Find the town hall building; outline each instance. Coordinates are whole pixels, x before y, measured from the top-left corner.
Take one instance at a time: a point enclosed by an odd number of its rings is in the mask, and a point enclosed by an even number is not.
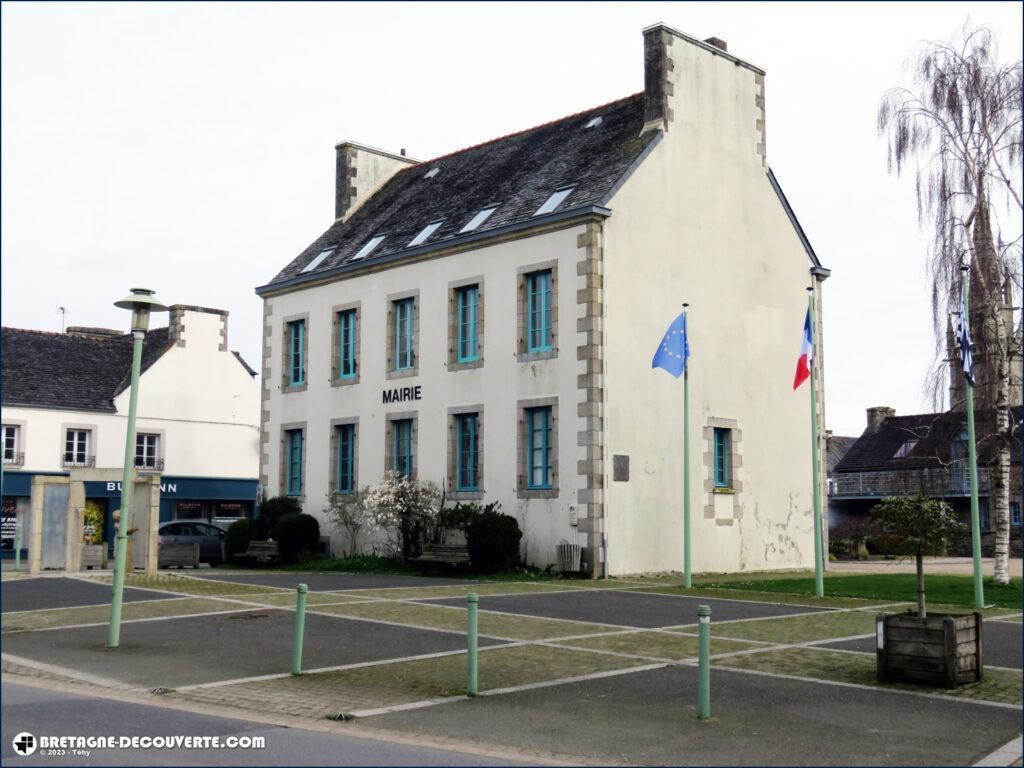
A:
[[[598,107],[424,162],[349,141],[337,145],[335,222],[256,293],[264,299],[260,479],[265,495],[293,495],[322,520],[329,495],[377,483],[388,469],[445,485],[447,500],[497,501],[523,528],[522,557],[541,569],[554,562],[560,541],[584,544],[586,567],[593,576],[683,569],[682,381],[651,367],[651,356],[684,301],[689,303],[692,530],[694,571],[732,571],[806,567],[813,563],[810,392],[791,388],[810,287],[816,300],[814,365],[823,425],[821,289],[828,272],[819,262],[766,160],[765,71],[729,53],[722,39],[699,40],[660,24],[643,31],[644,90]]]

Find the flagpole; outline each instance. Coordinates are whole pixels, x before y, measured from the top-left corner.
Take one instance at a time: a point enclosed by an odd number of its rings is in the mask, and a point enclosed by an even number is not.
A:
[[[684,359],[683,416],[683,441],[684,463],[683,482],[684,504],[683,526],[684,540],[684,588],[692,588],[691,555],[691,528],[690,505],[690,455],[689,402],[688,359]],[[683,303],[684,323],[688,310],[688,303]],[[688,323],[686,326],[688,335]]]
[[[815,595],[820,598],[824,596],[823,575],[823,566],[820,473],[819,459],[820,445],[817,412],[816,377],[814,373],[818,356],[817,352],[814,348],[815,336],[813,329],[814,323],[814,300],[813,287],[808,287],[808,308],[811,327],[812,344],[810,366],[811,439],[812,449],[812,484],[815,576]]]
[[[978,492],[977,463],[975,437],[975,426],[973,384],[965,369],[967,423],[968,433],[968,453],[971,495],[970,499],[973,567],[974,597],[976,610],[984,609],[984,599],[982,574],[980,520]],[[969,271],[968,266],[962,266],[961,305],[961,322],[968,338],[970,334],[969,317],[967,312]],[[962,355],[966,355],[966,351],[962,350]]]

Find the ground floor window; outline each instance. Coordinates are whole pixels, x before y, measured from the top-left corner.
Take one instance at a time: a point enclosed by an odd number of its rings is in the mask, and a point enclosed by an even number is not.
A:
[[[979,499],[979,508],[980,528],[982,532],[990,532],[989,499]]]
[[[405,477],[410,478],[414,476],[413,455],[413,419],[400,419],[392,421],[392,432],[393,440],[392,451],[393,469]]]
[[[1010,503],[1010,518],[1011,526],[1021,526],[1020,509],[1020,503],[1015,501]]]
[[[474,491],[479,489],[479,424],[478,413],[467,413],[456,416],[457,441],[456,468],[456,491]]]
[[[544,489],[551,488],[552,464],[551,437],[551,406],[546,406],[534,408],[528,408],[526,412],[528,436],[527,445],[528,489]]]
[[[714,431],[713,452],[713,467],[715,488],[727,488],[731,486],[730,467],[729,457],[731,450],[731,429],[715,427]]]
[[[341,493],[352,493],[355,489],[355,471],[356,437],[355,424],[342,424],[337,427],[337,473],[336,492]]]
[[[287,472],[286,494],[290,496],[302,496],[303,486],[302,460],[303,456],[303,431],[300,429],[286,430],[286,450]]]

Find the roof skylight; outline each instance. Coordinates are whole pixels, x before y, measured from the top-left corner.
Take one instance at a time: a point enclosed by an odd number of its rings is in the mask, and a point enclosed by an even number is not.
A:
[[[603,116],[596,116],[589,121],[584,127],[586,129],[593,128],[599,126],[603,121]]]
[[[444,220],[440,220],[431,223],[426,226],[409,242],[408,247],[411,247],[419,245],[423,243],[440,227]]]
[[[364,259],[385,239],[385,235],[378,235],[369,240],[349,261],[354,261]]]
[[[910,454],[919,442],[917,439],[911,439],[904,442],[899,448],[894,455],[893,458],[903,458]]]
[[[460,230],[460,234],[474,231],[486,221],[494,212],[498,206],[494,205],[483,209],[476,213],[470,221]]]
[[[553,212],[571,193],[574,187],[567,187],[554,192],[537,210],[534,215],[535,216]]]
[[[427,179],[435,177],[439,172],[439,168],[435,166],[426,173],[423,178],[427,178]]]
[[[313,271],[322,264],[324,260],[334,252],[335,246],[321,251],[301,270],[301,273],[307,273]]]

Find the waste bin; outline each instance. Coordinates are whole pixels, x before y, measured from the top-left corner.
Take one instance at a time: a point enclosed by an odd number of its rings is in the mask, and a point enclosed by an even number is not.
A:
[[[572,544],[564,541],[557,546],[558,565],[561,573],[579,573],[581,568],[582,547],[576,544]]]

